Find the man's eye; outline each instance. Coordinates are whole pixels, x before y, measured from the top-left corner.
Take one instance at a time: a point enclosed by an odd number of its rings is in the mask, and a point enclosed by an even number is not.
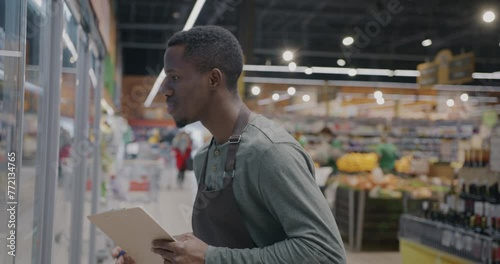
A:
[[[178,80],[179,78],[179,76],[172,76],[172,78],[171,76],[172,80]]]

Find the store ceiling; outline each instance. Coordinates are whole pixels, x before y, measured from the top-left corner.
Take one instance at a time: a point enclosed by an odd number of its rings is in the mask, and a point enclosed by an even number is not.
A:
[[[347,1],[327,0],[306,1],[286,0],[207,0],[195,25],[204,25],[209,24],[220,25],[230,30],[238,37],[244,48],[247,56],[247,63],[258,64],[287,65],[282,58],[283,50],[288,49],[295,51],[295,62],[302,66],[316,66],[337,67],[337,60],[341,58],[348,61],[345,67],[360,68],[407,69],[416,69],[417,64],[432,59],[440,49],[449,48],[455,53],[474,51],[476,55],[476,71],[485,72],[500,72],[500,3],[496,0],[354,0]],[[121,0],[115,2],[118,19],[119,38],[123,50],[125,74],[156,75],[161,69],[166,40],[174,33],[182,29],[194,5],[195,0]],[[356,27],[366,33],[367,24],[375,34],[364,40],[367,44],[363,46],[361,40],[354,44],[350,50],[342,45],[343,38],[349,35],[356,36]],[[310,78],[321,79],[325,77],[317,74],[308,76],[296,73],[260,73],[259,76],[276,76],[292,78]],[[365,77],[357,76],[356,80],[415,82],[415,78],[396,78],[369,76]],[[488,9],[496,10],[497,20],[489,24],[483,22],[482,18],[483,12]],[[427,38],[432,39],[433,43],[430,47],[422,47],[422,41]],[[398,14],[391,14],[387,11],[396,2]],[[385,14],[381,25],[373,14]],[[329,79],[353,79],[347,76],[328,76]],[[483,80],[482,84],[497,84]],[[248,72],[247,76],[257,75]]]

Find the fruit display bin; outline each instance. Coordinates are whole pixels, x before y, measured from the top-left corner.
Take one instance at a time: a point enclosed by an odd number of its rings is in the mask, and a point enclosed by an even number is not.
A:
[[[399,218],[403,212],[403,203],[402,199],[395,199],[373,198],[369,197],[368,191],[358,190],[343,186],[339,186],[336,192],[336,197],[333,210],[341,235],[346,244],[347,248],[352,251],[362,251],[398,250],[399,243],[398,240]]]

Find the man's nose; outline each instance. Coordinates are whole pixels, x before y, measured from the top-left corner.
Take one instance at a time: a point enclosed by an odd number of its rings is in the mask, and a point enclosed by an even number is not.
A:
[[[167,84],[167,83],[166,79],[165,79],[160,86],[160,90],[159,92],[164,95],[167,96],[171,96],[173,92],[173,91]]]

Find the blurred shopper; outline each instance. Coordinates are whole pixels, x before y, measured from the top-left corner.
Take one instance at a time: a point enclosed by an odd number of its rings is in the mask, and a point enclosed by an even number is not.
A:
[[[385,173],[389,173],[393,171],[395,166],[395,163],[398,157],[398,152],[397,147],[393,144],[389,142],[386,135],[384,135],[381,139],[381,144],[379,144],[376,151],[379,157],[379,166],[383,171]]]
[[[199,182],[197,195],[194,206],[192,222],[194,233],[177,236],[177,242],[158,240],[152,242],[152,250],[163,258],[165,263],[217,264],[234,263],[345,263],[345,251],[337,226],[330,209],[315,180],[313,162],[298,143],[286,130],[260,115],[252,113],[243,103],[238,94],[237,81],[242,71],[243,61],[242,49],[234,36],[222,27],[204,26],[177,33],[169,40],[164,62],[167,76],[160,90],[166,97],[169,112],[179,128],[199,120],[213,135],[212,141],[200,149],[195,158],[195,174]],[[118,259],[116,263],[135,263],[126,253]],[[117,246],[112,255],[116,257],[121,250]]]
[[[177,182],[179,188],[182,188],[183,186],[185,175],[186,170],[193,170],[192,165],[193,162],[191,157],[192,145],[192,141],[189,135],[185,132],[179,132],[173,140],[173,150],[175,154],[176,158],[176,162],[178,171]]]
[[[336,163],[336,161],[344,155],[343,145],[341,141],[337,139],[336,139],[332,141],[331,146],[331,150],[330,155],[331,153],[331,158],[329,161],[329,167],[330,165],[333,169],[333,173],[336,174],[339,172],[338,167]]]

